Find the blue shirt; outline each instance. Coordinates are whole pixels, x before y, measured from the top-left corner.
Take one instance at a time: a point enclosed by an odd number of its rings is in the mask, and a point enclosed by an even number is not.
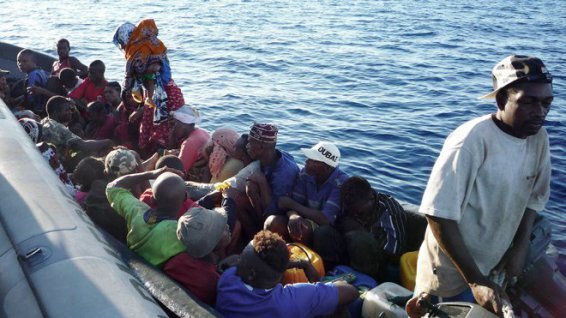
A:
[[[283,151],[277,150],[277,154],[279,155],[279,159],[270,166],[266,167],[260,167],[265,176],[271,188],[272,194],[272,199],[269,205],[264,209],[264,215],[275,215],[280,214],[278,207],[278,202],[280,197],[290,195],[298,173],[299,169],[293,157],[289,154]]]
[[[257,289],[245,284],[236,273],[236,267],[232,267],[224,272],[218,283],[216,310],[226,317],[240,317],[244,318],[255,317],[285,318],[289,317],[298,318],[332,314],[336,309],[338,304],[338,289],[334,284],[314,283],[302,283],[283,286],[278,283],[273,289]]]
[[[26,88],[29,87],[38,86],[43,88],[47,85],[48,74],[43,69],[37,68],[28,73],[26,83]],[[46,99],[43,95],[29,95],[26,90],[25,96],[25,100],[34,112],[40,111],[44,111]]]
[[[293,200],[307,207],[321,211],[333,225],[341,210],[340,187],[349,176],[337,167],[336,167],[332,173],[320,188],[317,185],[315,177],[308,175],[304,167],[300,172],[293,190],[292,197]]]

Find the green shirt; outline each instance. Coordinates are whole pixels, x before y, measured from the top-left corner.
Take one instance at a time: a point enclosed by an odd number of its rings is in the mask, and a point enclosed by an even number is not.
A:
[[[154,266],[160,267],[170,258],[187,249],[183,243],[179,241],[176,235],[177,221],[173,220],[164,220],[154,224],[148,224],[144,219],[144,213],[150,209],[150,207],[136,198],[131,192],[124,188],[114,187],[113,183],[109,183],[106,189],[106,195],[113,209],[120,215],[125,218],[128,228],[127,241],[128,247]]]

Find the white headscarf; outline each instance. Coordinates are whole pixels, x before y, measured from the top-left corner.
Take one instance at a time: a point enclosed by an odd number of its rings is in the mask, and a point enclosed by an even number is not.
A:
[[[201,116],[197,108],[195,107],[185,105],[175,111],[171,112],[173,118],[185,124],[199,124],[201,121]]]

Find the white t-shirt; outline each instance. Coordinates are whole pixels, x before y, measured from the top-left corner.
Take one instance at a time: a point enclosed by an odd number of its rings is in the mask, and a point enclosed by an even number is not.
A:
[[[456,221],[466,246],[481,272],[486,276],[495,267],[511,244],[526,208],[541,211],[548,200],[550,189],[550,165],[548,136],[544,127],[535,135],[522,139],[514,137],[500,130],[493,121],[490,114],[468,122],[457,128],[446,140],[443,148],[434,166],[421,203],[420,212],[429,215]],[[441,250],[431,231],[427,228],[424,241],[419,252],[415,292],[416,296],[423,291],[442,297],[454,296],[464,291],[468,286],[453,264]]]

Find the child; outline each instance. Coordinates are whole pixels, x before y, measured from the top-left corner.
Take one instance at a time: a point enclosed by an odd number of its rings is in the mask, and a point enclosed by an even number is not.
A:
[[[108,83],[104,90],[104,97],[106,101],[108,113],[112,113],[116,111],[121,102],[120,94],[121,90],[121,87],[119,83],[115,81],[113,81]]]
[[[153,19],[146,19],[139,22],[137,28],[130,23],[126,23],[120,26],[116,31],[113,42],[124,52],[127,60],[126,69],[126,78],[124,84],[124,90],[132,89],[135,96],[139,96],[139,91],[140,84],[144,88],[145,104],[153,108],[164,109],[166,98],[163,88],[166,83],[170,80],[170,69],[166,53],[166,48],[162,42],[157,38],[158,30]],[[136,101],[140,102],[141,98]]]
[[[76,186],[78,186],[78,190],[75,195],[75,199],[80,205],[84,207],[84,201],[86,197],[91,189],[92,184],[97,180],[102,180],[106,179],[104,172],[104,163],[102,160],[92,157],[86,157],[80,161],[71,176],[73,181]]]
[[[22,99],[24,107],[32,110],[37,114],[45,115],[44,107],[46,100],[44,96],[34,93],[34,88],[37,87],[43,88],[47,85],[48,74],[36,65],[35,59],[33,51],[26,49],[22,49],[17,56],[17,61],[18,67],[22,72],[26,73],[25,86],[26,90],[23,96],[19,97]]]
[[[70,42],[66,39],[62,38],[56,42],[56,48],[59,58],[59,59],[54,62],[52,66],[51,76],[58,77],[61,71],[65,68],[69,68],[73,70],[81,77],[86,77],[87,73],[87,67],[83,64],[75,57],[69,56],[70,50]]]

